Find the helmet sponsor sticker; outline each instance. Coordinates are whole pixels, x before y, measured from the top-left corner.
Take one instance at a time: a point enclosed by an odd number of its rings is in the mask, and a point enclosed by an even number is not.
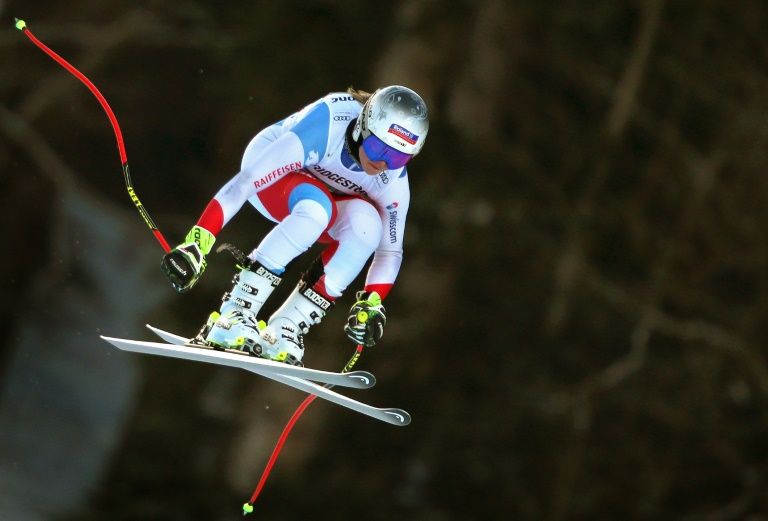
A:
[[[402,139],[411,145],[415,145],[418,140],[419,136],[409,131],[403,127],[397,124],[393,124],[389,127],[388,132]]]

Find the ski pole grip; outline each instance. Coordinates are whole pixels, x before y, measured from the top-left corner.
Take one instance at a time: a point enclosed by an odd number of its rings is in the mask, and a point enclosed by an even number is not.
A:
[[[358,322],[358,323],[365,324],[368,320],[369,316],[367,312],[363,310],[362,310],[357,313],[356,318]]]

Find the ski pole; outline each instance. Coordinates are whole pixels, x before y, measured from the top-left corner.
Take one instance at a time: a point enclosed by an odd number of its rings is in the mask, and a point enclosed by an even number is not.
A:
[[[285,426],[271,455],[254,492],[248,502],[243,505],[243,516],[252,513],[254,509],[253,505],[260,494],[268,478],[275,463],[279,456],[283,446],[294,426],[307,408],[317,397],[317,395],[309,395],[304,400],[297,408]],[[341,372],[344,373],[350,372],[363,353],[363,345],[358,344],[354,353]],[[330,389],[334,386],[326,383],[325,387]]]
[[[151,218],[148,212],[139,199],[132,184],[127,157],[122,134],[118,121],[107,101],[97,87],[82,73],[67,61],[39,40],[29,29],[24,21],[15,17],[15,27],[26,35],[28,39],[71,74],[84,84],[97,99],[108,117],[114,132],[121,161],[123,174],[128,194],[141,216],[165,251],[169,253],[170,247],[166,240]]]

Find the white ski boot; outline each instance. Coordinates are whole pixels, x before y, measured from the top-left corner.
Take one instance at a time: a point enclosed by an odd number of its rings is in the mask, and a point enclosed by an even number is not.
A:
[[[262,356],[273,360],[301,366],[304,352],[303,336],[307,333],[312,325],[319,324],[329,308],[332,306],[332,302],[316,292],[304,282],[300,282],[284,303],[272,316],[267,327],[261,330],[261,336],[264,341]]]
[[[259,324],[257,314],[267,299],[282,279],[259,264],[255,262],[244,268],[233,278],[234,288],[229,292],[224,294],[220,311],[212,313],[198,336],[204,343],[217,349],[233,349],[244,350],[261,357],[261,338],[259,333],[260,327],[265,327],[264,323]]]

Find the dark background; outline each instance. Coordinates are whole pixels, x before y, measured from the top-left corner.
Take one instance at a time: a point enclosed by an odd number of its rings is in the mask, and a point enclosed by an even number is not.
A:
[[[130,203],[109,122],[90,93],[13,28],[13,16],[23,17],[36,35],[86,73],[108,98],[122,126],[137,193],[169,241],[177,244],[219,187],[237,171],[243,149],[255,132],[330,91],[405,83],[423,94],[431,110],[429,143],[410,168],[412,193],[404,267],[387,304],[389,319],[384,339],[358,363],[378,376],[377,388],[347,394],[375,405],[403,407],[413,413],[413,424],[401,430],[318,400],[296,426],[253,513],[253,519],[563,520],[598,519],[762,520],[768,510],[768,368],[766,360],[768,167],[768,7],[764,1],[457,1],[417,0],[385,2],[310,1],[248,2],[74,0],[0,2],[0,193],[3,230],[0,377],[0,520],[220,520],[237,518],[301,393],[238,370],[118,352],[99,340],[98,334],[151,339],[144,322],[191,336],[228,286],[234,267],[224,255],[212,256],[201,284],[184,297],[174,294],[158,268],[162,251]],[[339,370],[354,349],[341,332],[352,291],[308,338],[308,365]],[[219,238],[249,251],[270,226],[246,206]],[[275,307],[313,256],[301,257],[270,306]]]

